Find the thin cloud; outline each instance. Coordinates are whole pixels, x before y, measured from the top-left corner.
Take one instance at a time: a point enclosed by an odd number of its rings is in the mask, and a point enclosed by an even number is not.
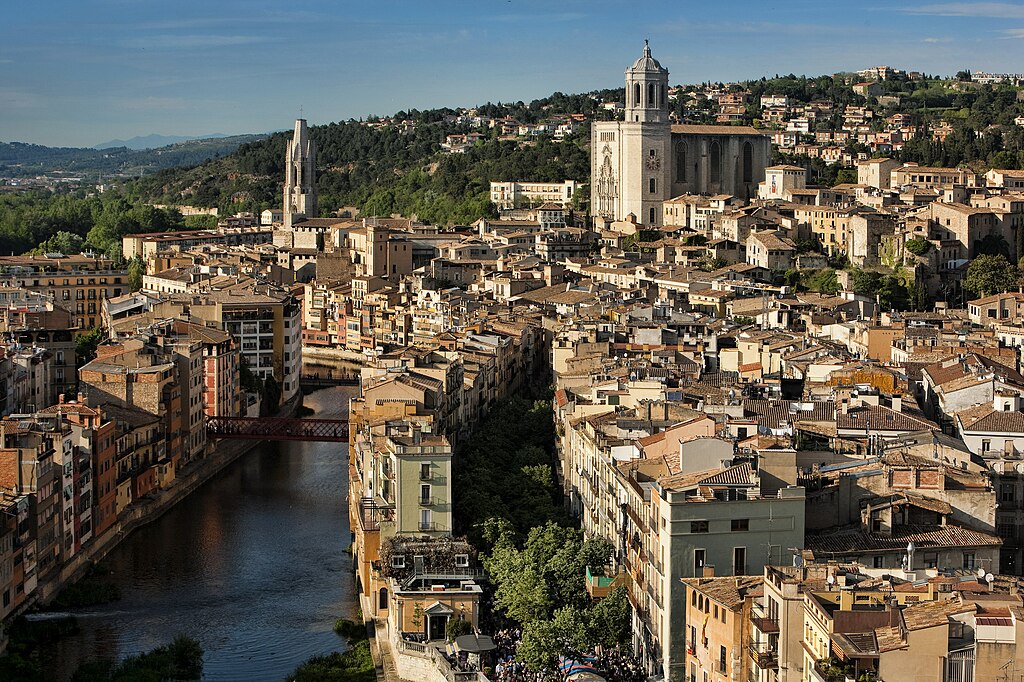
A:
[[[957,3],[937,3],[905,8],[901,11],[910,14],[928,15],[937,16],[1006,19],[1024,19],[1024,5],[1009,3],[988,2],[976,3],[959,2]]]
[[[1024,28],[1019,28],[1015,29],[1008,29],[1003,31],[1003,37],[1009,39],[1020,39],[1024,38]]]
[[[0,88],[0,108],[15,109],[31,109],[39,107],[41,103],[39,97],[35,94],[30,92],[8,88]]]
[[[153,36],[134,38],[124,42],[125,46],[134,49],[189,49],[219,47],[227,47],[263,43],[272,42],[273,39],[252,35],[214,35],[196,34],[184,35],[162,34]]]
[[[953,39],[946,37],[926,37],[921,41],[928,44],[938,44],[951,43]]]
[[[120,103],[122,108],[132,110],[151,111],[174,110],[184,110],[188,104],[184,98],[176,97],[160,97],[150,96],[150,97],[122,100]]]

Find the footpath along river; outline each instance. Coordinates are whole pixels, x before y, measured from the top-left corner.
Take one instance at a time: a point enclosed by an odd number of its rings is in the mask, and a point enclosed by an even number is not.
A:
[[[351,556],[345,552],[351,534],[347,516],[347,447],[342,443],[261,443],[159,519],[135,532],[103,561],[123,593],[119,602],[74,612],[83,632],[58,643],[50,678],[66,681],[80,662],[97,657],[122,658],[166,643],[179,633],[197,637],[204,649],[204,680],[282,680],[310,656],[345,649],[345,643],[331,628],[338,617],[354,618],[357,608]],[[319,419],[346,417],[348,400],[358,389],[350,386],[315,391],[303,399]]]

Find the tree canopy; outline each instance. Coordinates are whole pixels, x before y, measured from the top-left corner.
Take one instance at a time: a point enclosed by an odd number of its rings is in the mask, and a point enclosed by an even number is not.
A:
[[[977,296],[984,296],[1007,291],[1017,286],[1020,278],[1019,269],[1002,255],[982,254],[972,260],[968,267],[964,282],[965,288]]]

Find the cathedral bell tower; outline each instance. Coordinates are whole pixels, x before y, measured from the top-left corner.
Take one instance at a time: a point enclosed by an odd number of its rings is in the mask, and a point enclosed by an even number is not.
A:
[[[296,119],[293,139],[289,142],[286,154],[286,175],[284,189],[284,203],[283,208],[285,229],[291,230],[293,216],[301,218],[314,218],[319,216],[315,181],[316,147],[309,135],[305,119]]]
[[[643,55],[629,68],[625,72],[626,83],[625,122],[669,123],[669,116],[667,104],[668,88],[668,70],[662,67],[658,61],[652,57],[649,45],[646,40]]]

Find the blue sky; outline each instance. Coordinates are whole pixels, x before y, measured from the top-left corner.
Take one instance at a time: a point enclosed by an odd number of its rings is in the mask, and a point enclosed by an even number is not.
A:
[[[152,133],[180,135],[259,132],[288,128],[301,109],[312,124],[409,109],[534,99],[556,91],[577,92],[621,85],[623,69],[639,55],[645,37],[675,83],[739,79],[793,72],[813,75],[882,64],[946,75],[964,68],[1024,72],[1024,2],[921,2],[804,0],[696,2],[689,0],[635,2],[596,0],[204,0],[10,0],[0,14],[0,140],[79,146]]]

